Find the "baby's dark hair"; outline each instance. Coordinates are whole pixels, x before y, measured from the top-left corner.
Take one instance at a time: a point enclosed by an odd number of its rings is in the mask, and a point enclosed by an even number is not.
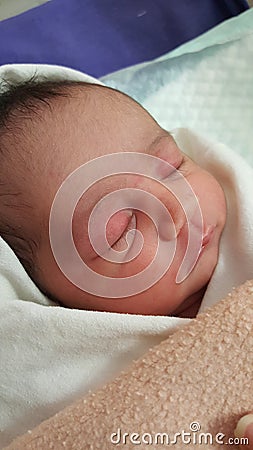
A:
[[[92,84],[83,82],[63,80],[64,81],[39,81],[35,75],[28,80],[20,83],[11,83],[3,80],[0,85],[0,156],[1,160],[0,173],[0,235],[12,249],[24,267],[29,276],[34,279],[34,256],[38,243],[29,236],[25,235],[22,225],[22,218],[27,215],[31,222],[33,215],[32,207],[28,203],[23,201],[21,194],[17,189],[13,188],[13,176],[7,176],[11,171],[10,169],[17,156],[19,145],[20,133],[22,136],[22,123],[35,117],[41,115],[41,107],[51,108],[51,103],[58,97],[70,97],[70,88],[77,85],[92,87]],[[21,159],[26,157],[21,154]],[[14,216],[16,220],[12,220]]]

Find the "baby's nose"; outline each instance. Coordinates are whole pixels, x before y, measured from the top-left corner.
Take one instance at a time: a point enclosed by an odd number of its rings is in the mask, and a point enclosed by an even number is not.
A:
[[[160,239],[168,241],[177,239],[177,237],[182,229],[186,223],[186,218],[183,212],[182,213],[178,212],[176,215],[176,217],[171,215],[171,220],[162,219],[160,223],[159,224],[159,229],[158,231]]]
[[[138,188],[151,194],[153,198],[156,198],[157,203],[152,201],[152,216],[155,220],[156,225],[159,238],[166,241],[175,240],[186,223],[187,221],[182,205],[184,201],[180,201],[180,198],[175,196],[172,189],[168,189],[165,185],[144,179],[138,184]],[[142,212],[150,208],[150,198],[143,196],[143,200],[141,206],[143,207]]]

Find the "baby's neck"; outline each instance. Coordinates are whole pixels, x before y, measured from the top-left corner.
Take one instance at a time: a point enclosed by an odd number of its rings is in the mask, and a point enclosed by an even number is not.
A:
[[[202,289],[193,294],[184,301],[183,303],[172,315],[177,317],[186,318],[195,318],[198,312],[204,295],[206,290],[207,286],[204,286]]]

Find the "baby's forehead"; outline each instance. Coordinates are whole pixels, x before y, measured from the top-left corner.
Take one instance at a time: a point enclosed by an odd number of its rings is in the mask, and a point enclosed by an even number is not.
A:
[[[46,151],[54,151],[54,147],[57,147],[59,152],[67,157],[76,152],[78,146],[84,147],[78,150],[78,155],[82,154],[84,162],[107,153],[112,153],[132,150],[138,140],[142,146],[144,137],[148,137],[148,133],[157,132],[160,128],[148,112],[137,103],[126,95],[112,89],[94,85],[88,88],[90,89],[77,86],[68,89],[68,97],[57,99],[50,115],[44,110],[45,127],[40,125],[42,133],[42,139],[46,139],[50,136],[51,147],[47,146]]]
[[[97,85],[90,85],[80,83],[65,87],[62,95],[49,97],[45,102],[38,102],[30,112],[29,119],[24,118],[21,128],[17,128],[15,132],[21,143],[19,151],[20,159],[19,173],[21,182],[25,178],[27,191],[35,189],[37,194],[43,199],[52,201],[53,196],[61,184],[71,173],[82,165],[105,154],[128,151],[143,151],[160,128],[147,112],[137,103],[124,94],[109,88]]]

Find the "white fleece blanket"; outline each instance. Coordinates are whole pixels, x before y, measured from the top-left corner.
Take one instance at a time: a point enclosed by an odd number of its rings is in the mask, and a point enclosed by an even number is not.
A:
[[[98,387],[127,367],[130,362],[167,337],[179,326],[184,325],[189,320],[170,317],[132,315],[75,310],[60,307],[42,295],[30,279],[13,253],[3,240],[0,240],[0,432],[0,448],[4,447],[16,436],[30,429],[91,389]],[[222,144],[211,142],[186,129],[174,130],[174,135],[180,147],[201,165],[215,175],[224,188],[228,205],[228,219],[222,239],[219,262],[202,303],[202,310],[218,300],[233,287],[253,277],[253,233],[252,222],[253,200],[253,169],[239,156]],[[38,76],[54,79],[67,78],[88,81],[93,79],[80,73],[64,68],[44,66],[36,66]],[[0,68],[0,77],[14,81],[31,76],[34,72],[35,66],[7,66]]]

